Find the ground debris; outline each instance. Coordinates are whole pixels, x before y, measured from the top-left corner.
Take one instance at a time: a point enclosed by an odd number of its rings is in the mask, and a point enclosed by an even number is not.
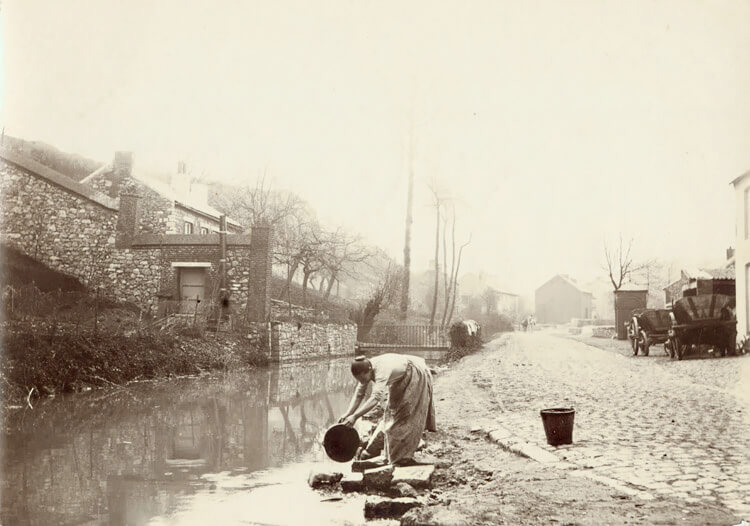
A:
[[[364,512],[365,518],[371,519],[376,518],[395,518],[400,517],[408,511],[421,505],[420,501],[414,498],[409,498],[403,497],[394,499],[382,497],[369,497],[365,503]]]
[[[440,506],[431,506],[433,507],[414,508],[402,516],[400,523],[401,526],[468,526],[472,523],[462,514],[456,510]]]
[[[412,497],[414,498],[418,496],[417,491],[409,484],[405,482],[399,482],[395,484],[396,492],[402,497]]]
[[[367,488],[386,488],[390,487],[394,474],[394,467],[391,465],[387,465],[382,467],[365,470],[363,474],[363,479],[364,483]]]

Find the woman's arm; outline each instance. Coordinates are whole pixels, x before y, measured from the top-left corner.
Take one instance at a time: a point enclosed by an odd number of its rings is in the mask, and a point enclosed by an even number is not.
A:
[[[344,415],[340,418],[339,422],[343,421],[343,420],[354,413],[360,405],[365,396],[361,389],[357,388],[355,392],[348,408]]]
[[[379,399],[372,395],[359,409],[354,412],[352,416],[354,416],[355,420],[358,419],[362,416],[367,413],[371,410],[379,403]]]
[[[379,399],[377,397],[371,396],[364,404],[352,413],[344,416],[339,422],[349,426],[353,426],[356,421],[362,416],[371,410],[379,403]]]

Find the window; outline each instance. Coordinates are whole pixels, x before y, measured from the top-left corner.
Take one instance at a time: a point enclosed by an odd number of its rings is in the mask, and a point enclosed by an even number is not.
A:
[[[194,227],[193,223],[189,221],[185,221],[184,224],[183,233],[186,234],[193,234],[193,227]]]
[[[208,235],[209,233],[209,229],[206,227],[201,227],[200,229],[200,233],[203,235]]]

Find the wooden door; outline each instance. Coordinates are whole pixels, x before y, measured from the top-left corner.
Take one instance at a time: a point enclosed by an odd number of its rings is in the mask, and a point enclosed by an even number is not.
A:
[[[205,296],[205,290],[206,272],[205,268],[181,268],[179,277],[180,289],[180,296],[182,308],[188,312],[193,312],[196,307],[196,298],[204,302]]]

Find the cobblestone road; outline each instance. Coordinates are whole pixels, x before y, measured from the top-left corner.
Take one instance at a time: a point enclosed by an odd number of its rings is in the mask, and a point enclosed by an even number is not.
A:
[[[507,345],[489,344],[486,370],[474,373],[474,383],[490,392],[493,409],[501,415],[498,422],[521,438],[546,449],[562,459],[600,475],[628,483],[653,493],[675,497],[688,502],[712,501],[721,503],[750,519],[750,356],[672,361],[654,349],[649,357],[634,357],[593,347],[574,340],[538,332],[513,334],[504,338]],[[555,447],[547,445],[539,413],[543,407],[575,407],[574,445]]]

